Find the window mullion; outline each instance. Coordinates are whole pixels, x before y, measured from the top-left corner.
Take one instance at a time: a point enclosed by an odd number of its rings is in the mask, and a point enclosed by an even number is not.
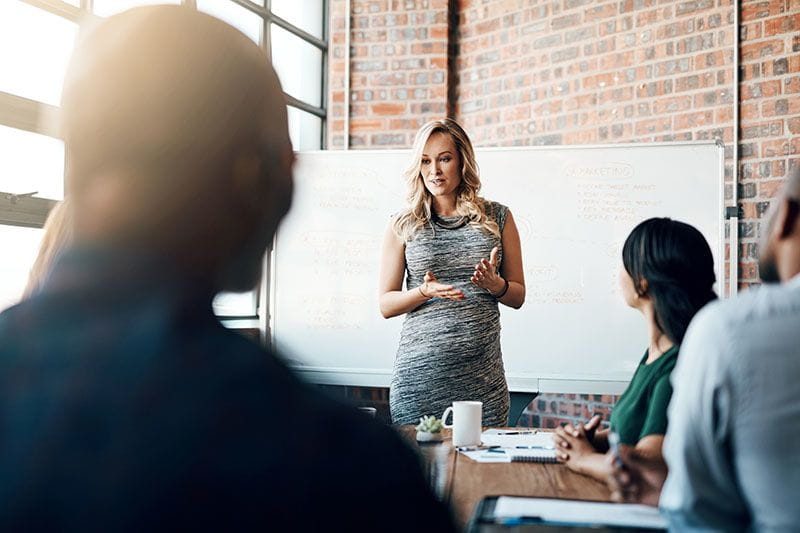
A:
[[[89,0],[82,0],[81,7],[77,7],[58,0],[21,0],[23,2],[51,13],[65,18],[73,22],[80,23],[85,16],[83,4]]]
[[[13,128],[41,134],[56,138],[60,137],[58,130],[57,123],[59,108],[54,106],[12,94],[0,91],[0,124]]]
[[[21,197],[13,194],[0,192],[0,225],[8,225],[37,228],[43,227],[49,213],[52,208],[57,202],[53,200],[25,196]]]

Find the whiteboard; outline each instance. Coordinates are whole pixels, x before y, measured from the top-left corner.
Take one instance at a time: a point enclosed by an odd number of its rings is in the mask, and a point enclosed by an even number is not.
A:
[[[501,305],[501,345],[510,389],[520,391],[595,393],[621,393],[648,345],[646,325],[639,312],[625,305],[618,284],[622,244],[634,225],[653,216],[666,216],[692,224],[704,234],[714,254],[718,280],[722,280],[723,235],[723,147],[712,142],[559,147],[486,148],[475,151],[483,183],[482,196],[509,206],[520,231],[527,292],[526,302],[519,311]],[[405,186],[401,171],[409,164],[409,151],[324,151],[298,153],[293,207],[278,231],[272,257],[269,332],[276,348],[305,379],[316,383],[388,387],[403,317],[383,319],[378,310],[378,280],[381,240],[391,215],[405,206]]]

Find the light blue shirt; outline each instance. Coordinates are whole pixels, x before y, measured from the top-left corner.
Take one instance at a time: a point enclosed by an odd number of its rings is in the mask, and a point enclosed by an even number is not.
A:
[[[800,275],[783,285],[765,286],[745,293],[735,299],[713,303],[699,313],[687,332],[672,379],[674,394],[668,410],[669,425],[664,446],[664,455],[669,467],[669,474],[661,495],[660,506],[667,515],[674,530],[731,531],[800,531],[800,352]]]

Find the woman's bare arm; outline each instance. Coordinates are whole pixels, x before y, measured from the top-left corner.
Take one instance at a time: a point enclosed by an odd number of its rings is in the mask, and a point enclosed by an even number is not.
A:
[[[432,272],[428,272],[425,277],[425,281],[419,286],[403,290],[403,279],[405,272],[405,245],[394,232],[391,223],[386,231],[383,242],[381,257],[381,264],[379,280],[379,305],[382,316],[388,318],[404,314],[415,309],[433,297],[460,300],[464,298],[464,292],[451,286],[439,283]]]

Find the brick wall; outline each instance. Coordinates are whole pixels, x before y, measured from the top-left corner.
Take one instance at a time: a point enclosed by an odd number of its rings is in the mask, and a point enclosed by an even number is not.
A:
[[[746,0],[741,2],[740,117],[739,211],[741,216],[739,248],[740,252],[740,280],[755,282],[758,278],[757,243],[760,232],[760,220],[789,170],[800,164],[800,0],[780,0],[762,1]]]
[[[417,129],[426,121],[444,116],[447,111],[447,69],[448,17],[447,0],[353,0],[351,4],[350,81],[350,148],[405,148],[409,146]],[[329,105],[331,117],[328,123],[329,149],[344,147],[345,32],[345,1],[330,0],[332,50],[329,68]]]
[[[463,0],[451,2],[457,13],[449,13],[446,0],[352,1],[351,148],[409,148],[414,132],[423,121],[443,116],[448,108],[466,127],[476,145],[526,145],[721,139],[727,145],[726,198],[732,198],[734,90],[734,31],[740,31],[739,212],[739,284],[744,287],[758,282],[757,247],[761,218],[790,167],[800,164],[800,0],[744,0],[740,2],[740,27],[734,28],[734,3],[730,0]],[[329,149],[343,146],[344,84],[344,0],[331,0],[332,46],[330,68]],[[574,420],[611,406],[617,398],[588,395],[549,395],[532,402],[522,422],[545,426],[557,420]],[[385,400],[385,393],[350,389],[347,394],[359,403],[374,394]],[[459,46],[450,78],[447,71],[447,44]],[[448,14],[458,19],[455,43],[448,40]]]
[[[529,427],[555,428],[566,421],[575,424],[584,423],[596,414],[602,415],[605,424],[607,425],[613,405],[617,400],[617,396],[609,395],[581,394],[542,394],[533,401],[526,409],[518,425]]]
[[[530,145],[718,139],[733,141],[733,9],[731,1],[565,0],[556,2],[463,2],[459,67],[458,114],[478,145],[512,144]]]
[[[731,0],[662,1],[650,0],[568,0],[544,2],[482,2],[467,0],[461,2],[459,75],[457,114],[478,145],[536,145],[620,143],[718,139],[726,143],[727,162],[726,179],[732,180],[734,71],[734,7]],[[733,194],[730,186],[725,190],[728,198]]]

